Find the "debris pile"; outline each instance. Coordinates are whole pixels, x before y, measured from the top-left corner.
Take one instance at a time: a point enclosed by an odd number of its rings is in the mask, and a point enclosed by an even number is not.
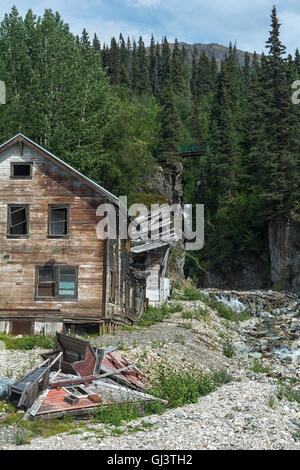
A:
[[[103,349],[96,348],[89,343],[77,338],[57,333],[53,351],[42,355],[44,362],[16,382],[0,379],[1,392],[0,399],[9,401],[18,408],[26,410],[26,417],[32,417],[39,419],[57,418],[65,415],[82,416],[86,415],[100,404],[105,405],[120,403],[136,403],[152,401],[162,401],[142,391],[150,384],[144,374],[133,364],[117,352],[115,347],[111,346]]]

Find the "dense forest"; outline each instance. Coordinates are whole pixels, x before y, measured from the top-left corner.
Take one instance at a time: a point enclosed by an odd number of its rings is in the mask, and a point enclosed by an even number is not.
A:
[[[181,144],[204,143],[206,147],[205,155],[184,160],[184,202],[205,204],[206,222],[206,248],[187,259],[186,273],[197,280],[205,271],[214,270],[225,273],[257,257],[268,266],[267,229],[268,222],[277,217],[288,217],[299,209],[300,155],[300,107],[292,104],[292,82],[300,78],[300,54],[297,49],[294,57],[286,54],[286,49],[280,40],[280,28],[275,7],[272,11],[270,33],[266,32],[268,54],[245,54],[244,65],[238,61],[235,46],[230,45],[228,54],[221,63],[194,48],[191,58],[176,39],[171,48],[166,38],[160,44],[152,37],[150,47],[146,47],[141,36],[138,41],[113,37],[110,44],[101,44],[96,33],[92,39],[84,28],[81,37],[73,35],[58,13],[46,10],[43,17],[37,17],[30,9],[23,19],[15,7],[6,15],[0,25],[0,79],[6,83],[8,104],[0,107],[0,139],[2,143],[20,131],[48,149],[91,178],[116,194],[133,196],[146,176],[152,174],[157,163],[168,173],[180,158],[178,150]]]

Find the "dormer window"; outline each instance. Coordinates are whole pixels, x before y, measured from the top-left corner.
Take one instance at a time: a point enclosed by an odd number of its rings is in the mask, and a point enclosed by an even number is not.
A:
[[[12,162],[11,165],[11,178],[14,179],[31,179],[32,177],[32,164],[31,162],[27,163],[21,162]]]

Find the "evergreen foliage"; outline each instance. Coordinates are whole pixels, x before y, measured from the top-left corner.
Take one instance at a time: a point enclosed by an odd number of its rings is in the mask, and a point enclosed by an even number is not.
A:
[[[205,203],[206,223],[206,248],[189,259],[186,268],[188,274],[198,279],[201,274],[199,267],[224,271],[247,263],[252,256],[266,259],[267,224],[276,217],[287,217],[299,208],[300,153],[299,120],[300,108],[292,104],[292,82],[300,78],[300,53],[286,57],[286,49],[280,39],[280,27],[275,6],[271,14],[271,26],[266,45],[268,54],[246,54],[243,65],[239,62],[235,45],[230,44],[228,54],[219,65],[215,56],[209,57],[194,47],[190,58],[185,48],[176,40],[171,46],[165,36],[160,45],[152,35],[150,47],[146,47],[141,36],[138,41],[113,37],[109,45],[101,43],[96,33],[91,40],[86,28],[79,37],[73,35],[58,13],[48,10],[39,18],[30,9],[23,19],[14,6],[0,24],[0,79],[6,83],[7,104],[0,107],[0,139],[2,143],[20,131],[48,149],[100,184],[118,195],[141,193],[140,181],[155,171],[153,153],[167,172],[179,159],[180,144],[206,143],[206,155],[184,160],[185,203]]]

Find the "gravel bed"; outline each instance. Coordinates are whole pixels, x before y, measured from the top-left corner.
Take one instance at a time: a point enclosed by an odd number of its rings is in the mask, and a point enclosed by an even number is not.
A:
[[[276,401],[274,408],[270,408],[269,400],[275,391],[275,385],[265,381],[261,382],[246,380],[242,382],[234,382],[224,386],[208,396],[200,399],[198,403],[168,411],[161,416],[153,416],[135,421],[125,428],[120,428],[126,433],[120,436],[107,436],[102,439],[96,438],[98,429],[105,429],[102,425],[95,427],[96,433],[90,431],[77,435],[54,436],[46,439],[34,438],[30,445],[18,446],[17,449],[31,449],[54,450],[71,449],[142,450],[148,449],[157,450],[230,450],[300,450],[300,443],[296,436],[297,427],[293,422],[299,419],[299,411],[294,405]],[[144,420],[151,427],[133,434],[127,431],[134,426],[141,425]],[[5,449],[15,449],[15,446],[7,445]]]

